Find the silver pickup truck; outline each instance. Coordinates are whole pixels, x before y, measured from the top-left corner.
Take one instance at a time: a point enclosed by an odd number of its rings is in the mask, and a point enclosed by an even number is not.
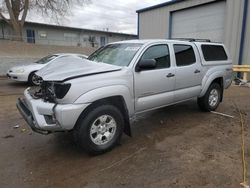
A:
[[[63,59],[60,63],[47,66],[36,73],[41,77],[43,81],[39,88],[27,88],[24,93],[24,98],[19,98],[17,102],[17,107],[24,118],[33,130],[39,133],[46,134],[61,131],[73,131],[77,143],[86,151],[93,154],[100,154],[112,149],[119,141],[123,132],[128,135],[131,135],[130,122],[137,114],[196,98],[199,106],[204,111],[212,111],[216,109],[223,98],[223,91],[230,86],[232,79],[232,63],[227,50],[223,44],[194,40],[133,40],[113,43],[107,45],[99,49],[91,55],[85,60],[69,57]]]

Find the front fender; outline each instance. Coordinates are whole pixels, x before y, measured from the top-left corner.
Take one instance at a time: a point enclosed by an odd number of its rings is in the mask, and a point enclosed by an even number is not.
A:
[[[202,90],[199,96],[200,97],[204,96],[207,90],[211,84],[216,78],[220,78],[221,76],[223,79],[223,83],[224,81],[224,72],[222,71],[217,71],[215,72],[214,72],[210,74],[209,73],[209,72],[205,75],[202,81]]]
[[[78,97],[74,103],[81,103],[79,104],[86,103],[92,103],[98,100],[114,96],[121,96],[123,97],[126,104],[127,110],[128,108],[129,117],[131,117],[134,113],[134,99],[133,95],[130,91],[128,87],[123,85],[114,85],[110,86],[107,86],[99,88],[94,89],[87,92]]]

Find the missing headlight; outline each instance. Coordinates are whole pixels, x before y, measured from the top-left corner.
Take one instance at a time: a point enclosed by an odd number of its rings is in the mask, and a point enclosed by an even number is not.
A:
[[[67,83],[49,82],[44,81],[40,86],[41,87],[41,91],[40,92],[41,98],[43,98],[45,102],[51,102],[55,103],[56,101],[56,99],[61,99],[66,95],[69,90],[71,86],[71,84]]]
[[[57,97],[55,97],[54,88],[54,83],[52,82],[45,82],[45,81],[40,85],[41,87],[41,95],[45,102],[55,102],[55,98]]]
[[[69,90],[71,86],[71,84],[69,83],[54,83],[54,90],[56,97],[56,98],[61,99],[66,95]]]

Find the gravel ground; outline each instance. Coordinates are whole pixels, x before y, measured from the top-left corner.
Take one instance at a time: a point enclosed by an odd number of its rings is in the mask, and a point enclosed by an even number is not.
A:
[[[26,85],[12,82],[2,78],[0,82],[0,124],[1,128],[0,135],[0,188],[11,187],[79,187],[84,188],[151,187],[157,188],[162,187],[189,188],[198,187],[211,188],[215,187],[222,188],[234,188],[239,187],[242,180],[241,147],[241,130],[239,120],[239,115],[234,105],[235,102],[244,113],[245,127],[246,157],[248,172],[247,179],[250,180],[250,139],[249,135],[250,109],[250,88],[246,88],[233,86],[226,90],[224,99],[217,111],[234,116],[234,119],[210,113],[200,112],[195,101],[191,101],[157,110],[139,117],[137,121],[132,127],[133,137],[130,138],[124,135],[120,145],[110,152],[103,155],[92,157],[81,151],[74,144],[71,133],[59,133],[45,136],[32,132],[16,110],[15,104],[16,100],[22,93]],[[18,124],[20,128],[13,128]]]

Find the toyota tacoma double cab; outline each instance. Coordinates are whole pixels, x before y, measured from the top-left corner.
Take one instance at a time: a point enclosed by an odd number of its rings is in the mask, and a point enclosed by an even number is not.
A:
[[[87,152],[93,154],[100,154],[110,150],[118,143],[123,133],[131,136],[130,124],[136,115],[148,111],[171,105],[196,98],[199,106],[204,111],[214,111],[222,101],[224,89],[228,88],[232,81],[232,63],[227,50],[223,44],[215,43],[205,40],[177,40],[134,40],[118,42],[109,44],[97,50],[85,60],[75,57],[65,57],[58,65],[52,64],[45,67],[36,73],[42,80],[41,86],[28,88],[24,92],[24,97],[17,100],[17,107],[24,118],[32,129],[39,133],[45,134],[64,131],[73,131],[76,142]]]

